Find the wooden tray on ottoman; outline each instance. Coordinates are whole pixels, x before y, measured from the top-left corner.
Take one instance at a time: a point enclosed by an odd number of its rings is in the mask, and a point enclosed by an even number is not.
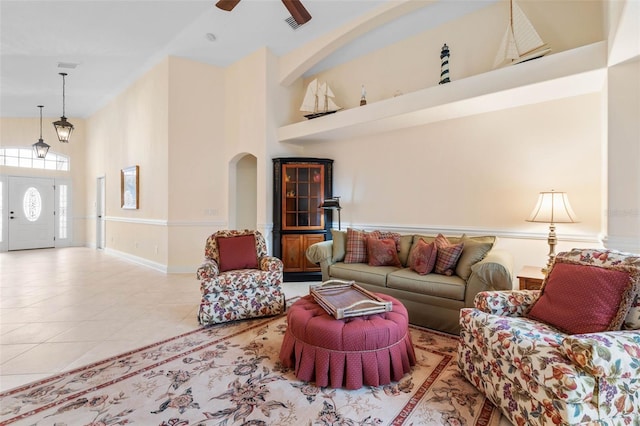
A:
[[[321,284],[310,287],[310,293],[318,304],[337,319],[387,312],[392,310],[392,303],[388,301],[383,300],[373,293],[359,286],[353,281],[330,280]]]

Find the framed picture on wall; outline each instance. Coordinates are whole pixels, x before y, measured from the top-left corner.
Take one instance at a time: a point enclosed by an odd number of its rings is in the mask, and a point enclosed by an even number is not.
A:
[[[139,165],[123,168],[121,171],[121,209],[139,209]]]

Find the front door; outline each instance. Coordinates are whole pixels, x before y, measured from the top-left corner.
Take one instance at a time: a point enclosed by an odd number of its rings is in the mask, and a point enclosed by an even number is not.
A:
[[[54,180],[45,178],[17,177],[9,177],[8,194],[9,219],[8,230],[8,250],[16,250],[54,247],[55,225],[55,201]]]

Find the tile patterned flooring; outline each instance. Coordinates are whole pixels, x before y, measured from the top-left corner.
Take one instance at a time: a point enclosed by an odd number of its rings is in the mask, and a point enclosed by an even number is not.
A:
[[[17,251],[0,253],[0,392],[61,372],[68,370],[198,328],[196,315],[200,298],[199,282],[194,274],[165,274],[94,249],[75,247],[67,248]],[[283,287],[287,298],[307,294],[309,283],[285,283]]]

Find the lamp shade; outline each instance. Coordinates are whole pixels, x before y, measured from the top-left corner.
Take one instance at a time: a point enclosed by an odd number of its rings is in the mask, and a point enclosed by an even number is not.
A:
[[[58,73],[62,76],[63,82],[62,104],[63,106],[62,115],[58,121],[53,122],[53,125],[56,131],[59,141],[63,143],[68,143],[72,133],[75,127],[69,122],[65,116],[65,81],[66,73]]]
[[[325,199],[324,201],[319,207],[325,210],[337,210],[338,214],[338,229],[341,230],[341,216],[340,218],[342,208],[339,201],[340,196],[334,196],[336,197]]]
[[[38,158],[45,158],[47,154],[50,147],[50,146],[43,141],[43,139],[39,139],[36,143],[32,145],[36,154]]]
[[[67,121],[66,117],[62,116],[60,120],[53,123],[58,137],[59,141],[64,143],[68,143],[71,135],[74,129],[74,127],[71,123]]]
[[[540,192],[537,203],[530,215],[526,220],[530,222],[553,223],[573,223],[578,222],[577,218],[570,205],[566,192],[556,192],[552,190],[548,192]]]
[[[341,209],[341,207],[339,201],[339,197],[334,197],[336,198],[330,198],[325,200],[320,206],[321,208],[326,209]]]
[[[40,110],[40,137],[37,142],[32,145],[33,148],[38,158],[44,159],[46,156],[50,147],[49,145],[45,143],[42,137],[42,111],[43,105],[37,105]]]

